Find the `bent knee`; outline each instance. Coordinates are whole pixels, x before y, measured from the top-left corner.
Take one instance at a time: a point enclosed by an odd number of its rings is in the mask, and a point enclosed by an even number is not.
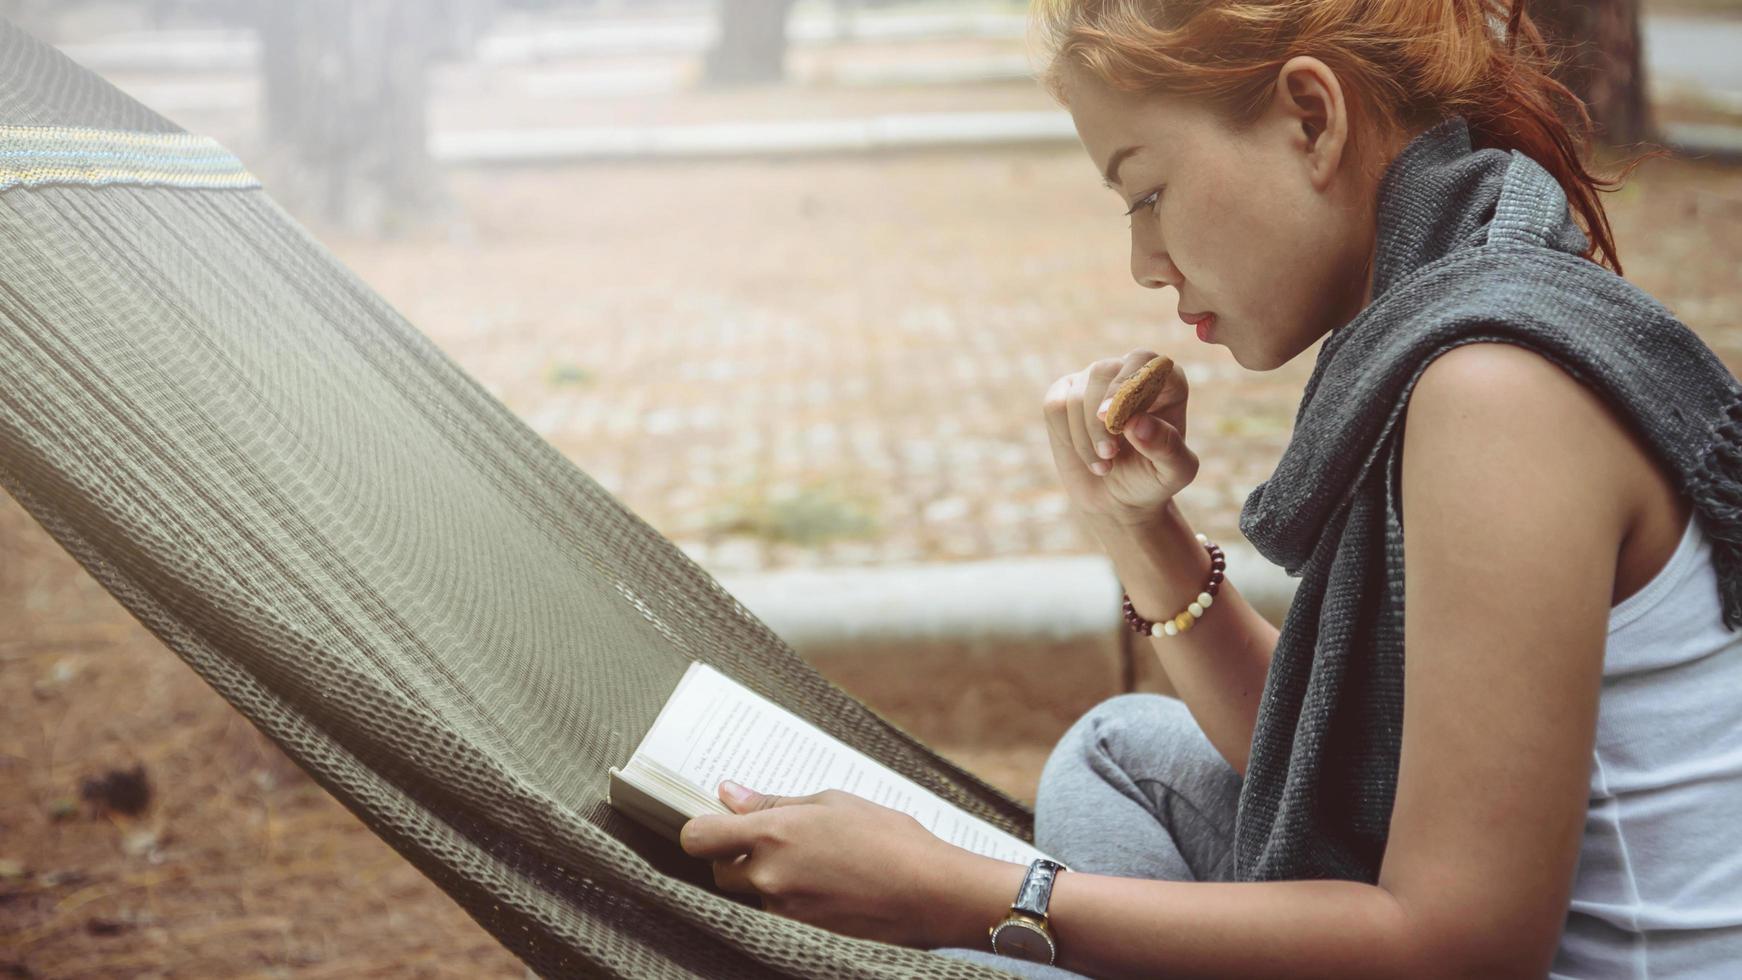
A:
[[[1092,742],[1142,733],[1147,738],[1164,740],[1201,735],[1201,730],[1186,704],[1178,697],[1152,692],[1128,692],[1109,697],[1096,704],[1078,718],[1060,741],[1060,748],[1074,737]]]
[[[1041,780],[1043,784],[1065,767],[1094,766],[1094,759],[1118,758],[1131,752],[1160,753],[1166,756],[1178,755],[1170,748],[1182,741],[1200,740],[1204,737],[1196,721],[1183,701],[1176,697],[1153,692],[1126,692],[1106,698],[1089,709],[1069,727],[1052,749],[1043,767]]]

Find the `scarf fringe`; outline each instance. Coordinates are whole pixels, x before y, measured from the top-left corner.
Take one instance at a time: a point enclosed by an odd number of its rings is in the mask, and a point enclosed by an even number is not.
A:
[[[1690,491],[1697,511],[1703,518],[1703,530],[1712,543],[1712,561],[1718,578],[1724,625],[1733,632],[1742,622],[1742,388],[1732,392],[1724,411],[1726,418],[1714,428],[1712,440],[1694,471]]]

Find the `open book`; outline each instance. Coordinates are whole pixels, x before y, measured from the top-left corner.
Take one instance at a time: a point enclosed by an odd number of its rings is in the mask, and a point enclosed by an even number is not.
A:
[[[1024,841],[963,810],[707,665],[693,661],[630,759],[623,767],[609,767],[609,803],[620,812],[675,842],[686,820],[705,813],[732,813],[718,797],[717,785],[727,778],[761,793],[799,797],[835,787],[913,816],[932,833],[946,841],[985,856],[1027,865],[1035,857],[1050,857]]]

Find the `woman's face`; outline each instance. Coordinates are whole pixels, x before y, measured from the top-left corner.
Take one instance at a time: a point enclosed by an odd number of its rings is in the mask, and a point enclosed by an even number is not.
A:
[[[1168,97],[1117,92],[1078,67],[1070,70],[1063,93],[1082,143],[1126,209],[1137,204],[1130,218],[1132,275],[1145,288],[1175,287],[1181,314],[1215,313],[1208,340],[1226,346],[1240,365],[1258,371],[1275,369],[1357,314],[1368,301],[1378,178],[1359,166],[1349,145],[1350,121],[1335,74],[1317,58],[1297,57],[1284,66],[1266,112],[1243,134],[1227,129],[1207,108]],[[1182,339],[1194,337],[1194,327],[1183,327]]]

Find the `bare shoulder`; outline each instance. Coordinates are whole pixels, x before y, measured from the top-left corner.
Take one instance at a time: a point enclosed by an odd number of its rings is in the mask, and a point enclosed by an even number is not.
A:
[[[1404,442],[1442,441],[1421,430],[1460,429],[1463,436],[1450,432],[1446,448],[1495,456],[1494,463],[1538,469],[1553,462],[1565,482],[1581,481],[1604,491],[1600,498],[1611,504],[1600,516],[1618,543],[1637,519],[1645,493],[1640,476],[1653,466],[1638,438],[1601,396],[1544,355],[1518,344],[1484,341],[1460,345],[1436,357],[1418,378],[1406,408]]]

